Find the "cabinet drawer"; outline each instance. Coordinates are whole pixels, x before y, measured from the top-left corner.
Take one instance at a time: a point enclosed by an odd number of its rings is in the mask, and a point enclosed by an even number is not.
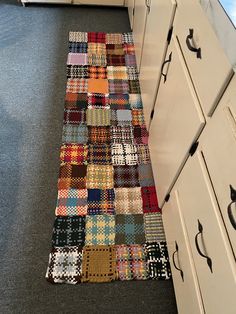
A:
[[[230,184],[236,190],[236,77],[234,77],[230,83],[215,112],[202,135],[201,140],[201,145],[208,169],[220,207],[221,211],[233,249],[236,257],[236,207],[232,205],[229,209],[228,207],[231,201],[230,196]]]
[[[155,106],[155,112],[150,128],[149,142],[155,181],[158,188],[157,190],[160,205],[163,204],[165,196],[169,191],[188,155],[188,152],[191,145],[199,135],[204,125],[205,121],[203,116],[190,79],[181,54],[177,41],[174,37],[168,49],[167,55],[171,57],[171,61],[165,65],[166,81],[162,78]]]
[[[203,110],[206,115],[211,115],[233,73],[231,66],[225,55],[225,54],[206,16],[199,3],[191,1],[179,0],[176,15],[175,31],[185,58],[191,77],[193,81]],[[192,50],[200,48],[199,54]],[[193,32],[191,40],[190,30],[194,31]]]
[[[173,279],[178,310],[179,314],[195,314],[204,313],[201,296],[198,283],[191,252],[185,229],[179,208],[177,191],[172,191],[170,201],[164,205],[162,218],[165,230],[166,237]],[[177,251],[176,244],[178,248]]]
[[[180,209],[185,223],[200,287],[206,313],[231,313],[235,313],[236,303],[236,275],[235,262],[226,232],[207,172],[201,153],[198,152],[188,160],[178,180],[177,185]]]

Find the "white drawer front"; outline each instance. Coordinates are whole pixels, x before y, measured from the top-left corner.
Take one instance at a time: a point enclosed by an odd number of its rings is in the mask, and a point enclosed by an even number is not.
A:
[[[164,72],[167,72],[166,82],[162,79],[156,102],[154,116],[150,128],[150,133],[149,142],[152,160],[153,169],[160,205],[162,205],[165,197],[178,174],[188,154],[189,148],[204,126],[205,121],[201,111],[199,103],[196,97],[180,51],[177,42],[174,38],[169,47],[167,55],[169,56],[172,52],[171,62],[165,66]]]
[[[179,0],[176,13],[175,26],[175,30],[185,58],[203,110],[206,115],[211,115],[218,102],[221,95],[233,73],[231,66],[225,55],[213,30],[206,16],[199,3],[185,0]],[[197,58],[197,52],[191,51],[191,47],[194,48],[201,49]],[[193,36],[190,40],[190,29],[193,30]]]
[[[231,314],[235,313],[236,305],[236,269],[235,262],[218,206],[214,196],[211,184],[201,155],[198,151],[186,164],[177,183],[180,210],[183,216],[187,231],[197,273],[206,313],[213,314],[218,313]],[[212,262],[212,268],[210,267]]]
[[[165,230],[170,261],[174,285],[178,311],[181,314],[195,314],[204,313],[202,301],[195,270],[191,252],[185,229],[179,208],[178,199],[178,193],[173,189],[170,199],[163,208],[163,222]],[[178,246],[178,250],[176,249],[176,245]]]

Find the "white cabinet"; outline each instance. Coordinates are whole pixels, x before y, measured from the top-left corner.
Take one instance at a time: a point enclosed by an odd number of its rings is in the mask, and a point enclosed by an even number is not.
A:
[[[125,1],[125,5],[128,9],[128,13],[130,22],[130,26],[132,30],[133,28],[134,12],[135,6],[135,0],[127,0]]]
[[[196,96],[176,39],[174,37],[168,49],[167,58],[167,62],[163,70],[166,76],[161,79],[160,87],[158,92],[154,116],[151,124],[149,138],[149,143],[152,161],[154,176],[160,205],[162,205],[166,196],[179,173],[188,155],[189,150],[192,144],[199,135],[204,125],[205,121],[201,111],[199,103]]]

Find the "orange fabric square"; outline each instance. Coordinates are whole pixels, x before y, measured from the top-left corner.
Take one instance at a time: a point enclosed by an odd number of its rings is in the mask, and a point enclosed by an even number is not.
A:
[[[108,84],[108,80],[104,79],[88,79],[88,93],[98,93],[107,94],[109,93]]]

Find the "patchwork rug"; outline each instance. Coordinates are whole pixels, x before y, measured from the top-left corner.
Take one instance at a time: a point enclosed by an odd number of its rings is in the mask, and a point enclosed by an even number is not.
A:
[[[60,156],[61,162],[58,183],[58,194],[52,240],[52,250],[49,257],[49,263],[46,275],[47,280],[52,283],[66,283],[73,284],[89,282],[109,282],[115,280],[144,280],[169,279],[171,275],[161,213],[158,205],[148,145],[148,133],[145,126],[132,33],[115,34],[88,32],[69,32],[69,52],[67,62],[67,80],[62,141]]]

